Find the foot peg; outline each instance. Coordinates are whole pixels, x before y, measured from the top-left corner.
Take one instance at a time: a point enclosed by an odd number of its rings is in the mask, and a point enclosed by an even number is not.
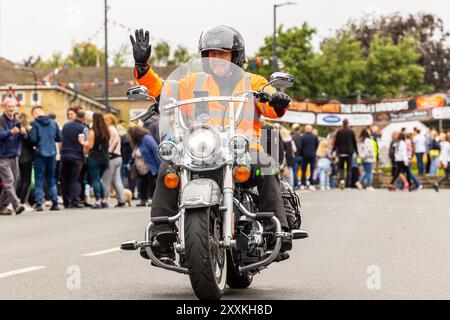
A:
[[[309,238],[309,233],[307,231],[303,230],[292,230],[291,235],[292,233],[292,239],[294,240],[298,240],[305,239]]]
[[[124,251],[136,251],[138,248],[139,247],[137,242],[135,241],[128,241],[130,242],[126,242],[121,245],[121,250]]]

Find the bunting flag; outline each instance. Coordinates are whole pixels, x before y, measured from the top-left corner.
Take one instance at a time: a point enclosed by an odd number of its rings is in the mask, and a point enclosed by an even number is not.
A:
[[[104,25],[102,24],[91,36],[87,38],[87,42],[92,43],[92,41],[98,37],[102,32],[104,29]]]

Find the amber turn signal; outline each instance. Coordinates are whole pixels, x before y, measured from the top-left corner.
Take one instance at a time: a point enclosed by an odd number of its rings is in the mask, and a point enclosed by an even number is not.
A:
[[[164,183],[167,188],[172,190],[178,188],[180,183],[180,179],[178,175],[174,173],[171,172],[166,175],[164,179]]]
[[[237,183],[243,183],[247,182],[250,178],[251,173],[249,168],[244,166],[238,166],[234,171],[234,178]]]

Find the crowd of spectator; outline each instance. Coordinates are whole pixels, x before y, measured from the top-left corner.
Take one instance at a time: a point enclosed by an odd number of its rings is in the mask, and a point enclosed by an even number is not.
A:
[[[3,105],[4,112],[0,117],[0,215],[22,214],[25,210],[43,212],[46,206],[52,211],[59,211],[61,206],[67,209],[77,209],[90,208],[98,210],[108,208],[113,198],[117,199],[116,207],[131,206],[133,200],[138,200],[137,207],[146,207],[150,205],[155,191],[157,176],[161,163],[157,154],[159,139],[159,123],[157,119],[153,119],[141,126],[130,124],[127,130],[123,121],[118,122],[114,115],[88,112],[76,107],[68,109],[66,124],[60,129],[53,114],[46,115],[42,106],[33,107],[31,117],[24,113],[17,115],[15,103],[7,98]],[[325,137],[320,137],[318,131],[309,125],[303,128],[296,123],[289,130],[287,126],[274,125],[280,132],[284,156],[284,178],[296,189],[316,191],[318,186],[321,192],[337,188],[345,189],[352,188],[373,191],[374,172],[379,171],[380,149],[378,143],[381,137],[380,128],[373,126],[358,130],[358,134],[351,128],[348,121],[344,120],[342,128],[334,130]],[[406,129],[393,133],[389,153],[392,164],[392,179],[388,189],[410,191],[419,190],[423,188],[412,167],[414,158],[417,162],[417,176],[437,176],[441,168],[446,176],[432,186],[437,192],[442,184],[449,180],[450,146],[450,133],[440,133],[432,127],[425,135],[419,128],[409,133]]]
[[[285,127],[279,126],[284,146],[286,160],[284,174],[285,178],[296,189],[317,191],[317,185],[322,192],[334,188],[346,189],[355,188],[360,190],[375,191],[373,185],[375,172],[380,172],[380,148],[381,132],[377,126],[366,127],[358,130],[358,135],[350,126],[348,121],[344,119],[342,128],[336,129],[325,137],[320,137],[317,131],[311,126],[305,126],[304,130],[298,125],[293,125],[291,132]],[[413,160],[417,161],[417,176],[438,176],[440,167],[444,170],[445,178],[433,185],[437,192],[443,182],[448,180],[449,170],[449,140],[450,134],[439,133],[435,128],[431,128],[430,132],[425,134],[416,128],[413,133],[404,129],[400,132],[393,132],[389,153],[392,178],[389,189],[394,190],[414,191],[424,189],[419,179],[413,172]]]
[[[133,200],[140,199],[139,207],[150,206],[154,191],[158,170],[161,163],[157,155],[158,137],[152,135],[149,130],[131,124],[127,131],[123,122],[118,122],[114,115],[88,112],[76,107],[70,108],[67,113],[67,122],[62,128],[58,126],[55,115],[46,115],[42,106],[33,107],[31,114],[32,119],[25,113],[17,115],[15,103],[8,99],[3,102],[4,113],[0,117],[0,215],[20,215],[24,210],[42,212],[48,207],[50,211],[59,211],[62,206],[67,209],[106,209],[112,203],[111,198],[117,198],[117,207],[131,206]]]

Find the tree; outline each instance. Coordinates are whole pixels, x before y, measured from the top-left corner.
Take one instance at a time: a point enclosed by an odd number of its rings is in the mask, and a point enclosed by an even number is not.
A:
[[[169,64],[176,65],[181,65],[188,62],[191,58],[191,56],[190,56],[187,48],[183,46],[179,45],[175,51],[173,55],[173,60],[171,60]]]
[[[365,81],[365,77],[367,64],[363,54],[360,42],[355,39],[353,35],[347,32],[340,32],[333,38],[328,39],[323,42],[321,46],[322,53],[317,55],[315,60],[314,67],[315,71],[313,77],[317,89],[321,96],[328,98],[338,98],[351,96],[356,97],[359,93],[364,91],[366,86]]]
[[[49,60],[39,62],[38,67],[43,68],[49,68],[47,67],[55,68],[60,67],[66,65],[69,67],[103,67],[105,64],[105,56],[104,51],[97,48],[93,43],[78,43],[73,46],[71,54],[64,58],[61,52],[55,52]]]
[[[313,65],[315,56],[311,42],[313,36],[316,32],[315,28],[310,28],[306,22],[301,28],[294,27],[284,31],[281,25],[278,31],[277,46],[277,57],[285,64],[285,71],[290,73],[295,76],[295,84],[293,88],[289,89],[289,93],[294,97],[298,98],[307,96],[309,97],[318,95],[318,91],[314,82],[313,73],[314,72]],[[267,37],[264,44],[259,50],[256,56],[269,58],[273,56],[273,37]],[[268,78],[272,71],[271,66],[258,66],[255,72]]]
[[[416,51],[416,40],[412,37],[405,37],[402,41],[395,45],[392,39],[388,37],[375,36],[372,41],[369,53],[367,60],[366,83],[367,92],[374,94],[377,98],[408,96],[422,94],[425,90],[430,89],[423,85],[425,69],[417,63],[421,55]]]
[[[130,52],[129,45],[127,44],[123,44],[114,52],[113,57],[113,63],[114,67],[123,67],[127,64],[128,58],[129,57],[131,53]]]
[[[56,68],[64,65],[65,61],[64,57],[63,59],[62,53],[58,51],[59,52],[54,52],[52,56],[49,60],[43,61],[41,60],[37,65],[38,68]]]
[[[422,13],[404,17],[399,14],[364,19],[358,23],[354,22],[349,23],[346,27],[353,30],[357,39],[361,41],[364,52],[368,55],[373,40],[375,36],[387,37],[391,38],[394,44],[398,44],[403,41],[406,37],[414,37],[418,40],[416,46],[420,56],[418,63],[425,68],[425,75],[424,80],[426,84],[434,86],[434,89],[440,91],[446,91],[450,89],[450,50],[445,45],[449,38],[449,33],[445,31],[443,20],[436,16]]]
[[[168,43],[164,41],[163,41],[159,43],[153,48],[153,52],[151,58],[151,63],[154,64],[161,66],[166,66],[168,65],[171,51],[171,49]]]
[[[97,48],[94,44],[90,43],[79,43],[74,46],[72,50],[72,54],[67,57],[66,62],[69,67],[103,67],[105,64],[105,55],[104,51]]]

